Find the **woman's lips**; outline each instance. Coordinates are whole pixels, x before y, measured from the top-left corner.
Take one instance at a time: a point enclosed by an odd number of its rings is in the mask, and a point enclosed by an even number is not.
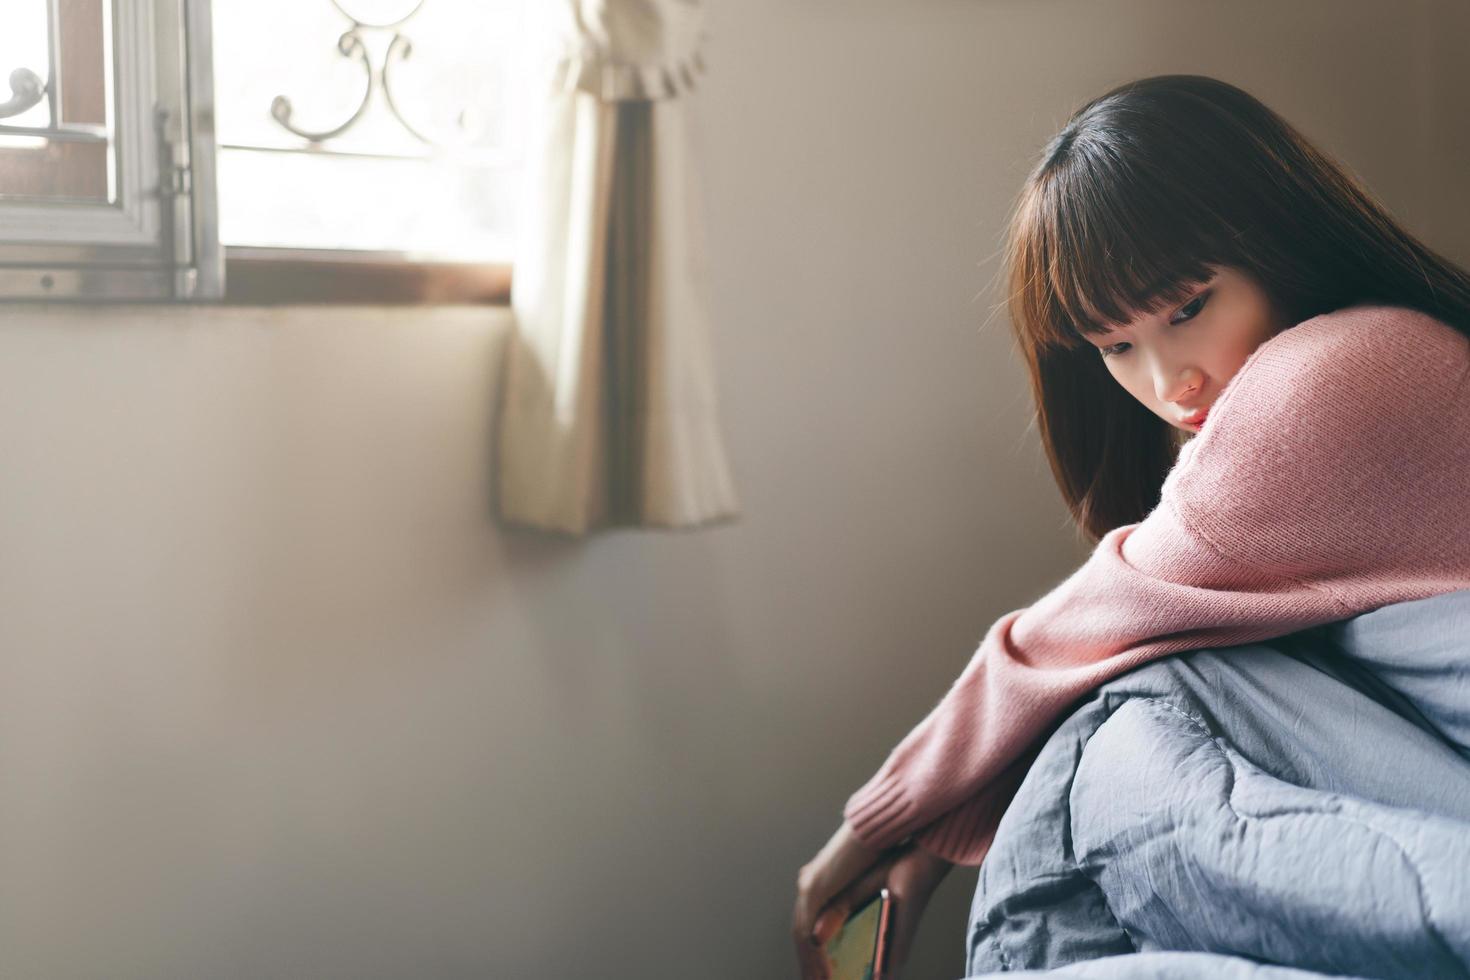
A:
[[[1208,410],[1203,410],[1186,416],[1182,421],[1183,424],[1197,428],[1202,426],[1208,415]]]

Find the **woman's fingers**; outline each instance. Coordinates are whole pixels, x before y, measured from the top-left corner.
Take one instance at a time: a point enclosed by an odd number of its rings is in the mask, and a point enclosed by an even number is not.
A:
[[[855,882],[840,892],[824,905],[815,918],[811,929],[806,932],[807,942],[797,941],[798,958],[803,970],[803,980],[828,980],[829,966],[825,947],[841,930],[854,909],[859,908],[883,888],[892,861],[888,860],[869,870]]]
[[[873,864],[879,855],[854,838],[843,823],[815,857],[799,870],[797,882],[797,897],[793,915],[793,936],[799,940],[809,936],[818,915],[831,899]]]
[[[826,947],[840,932],[851,914],[882,889],[892,861],[885,861],[867,872],[855,882],[842,890],[824,905],[814,917],[810,929],[798,927],[797,942],[799,959],[821,963],[814,975],[825,979],[828,973],[827,966]]]
[[[806,865],[800,872],[798,878],[797,898],[792,921],[792,935],[795,946],[801,980],[827,980],[829,972],[824,950],[813,934],[820,905],[816,898],[819,893],[812,865]]]
[[[853,835],[844,822],[821,850],[798,874],[797,895],[792,921],[792,934],[804,980],[826,980],[828,973],[825,955],[820,939],[814,936],[818,917],[837,895],[872,867],[882,853],[864,844]],[[824,921],[824,928],[831,929],[830,925]]]
[[[881,862],[833,898],[823,910],[817,921],[818,938],[824,946],[839,933],[849,916],[856,910],[861,908],[887,885],[890,872],[893,866],[893,859]]]
[[[792,930],[802,980],[828,980],[830,968],[824,947],[838,934],[852,912],[877,895],[886,885],[890,890],[892,901],[887,959],[889,974],[896,977],[909,955],[923,913],[935,888],[954,865],[912,844],[880,853],[859,842],[843,824],[821,852],[799,872]]]
[[[824,899],[820,897],[821,891],[813,866],[809,863],[800,870],[797,880],[796,899],[792,919],[792,929],[793,937],[799,939],[809,936],[817,914]]]

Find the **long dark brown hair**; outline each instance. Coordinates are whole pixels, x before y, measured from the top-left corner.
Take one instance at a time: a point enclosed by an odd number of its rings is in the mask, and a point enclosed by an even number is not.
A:
[[[1470,275],[1404,230],[1353,175],[1311,144],[1281,117],[1238,87],[1204,76],[1166,75],[1129,82],[1083,105],[1048,144],[1018,198],[1006,241],[1007,306],[1014,334],[1029,371],[1041,436],[1057,483],[1080,530],[1093,542],[1120,525],[1140,521],[1157,503],[1164,478],[1176,459],[1183,434],[1143,406],[1112,378],[1087,336],[1186,299],[1190,287],[1209,278],[1208,265],[1229,266],[1252,276],[1291,324],[1359,302],[1379,302],[1417,308],[1470,335]]]

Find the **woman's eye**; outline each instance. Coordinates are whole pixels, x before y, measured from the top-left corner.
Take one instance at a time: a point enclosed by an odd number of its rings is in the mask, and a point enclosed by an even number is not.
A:
[[[1197,315],[1202,309],[1210,293],[1203,293],[1196,297],[1180,309],[1171,323],[1175,323],[1190,319]]]
[[[1211,290],[1206,290],[1179,309],[1170,320],[1171,325],[1192,319],[1199,314],[1211,296]],[[1131,345],[1125,341],[1121,343],[1098,348],[1101,354],[1105,358],[1119,355],[1126,352]]]

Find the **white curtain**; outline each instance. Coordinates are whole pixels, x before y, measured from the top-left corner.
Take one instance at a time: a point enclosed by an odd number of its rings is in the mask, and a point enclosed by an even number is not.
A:
[[[700,58],[701,13],[697,0],[537,0],[555,5],[558,52],[554,86],[532,130],[527,158],[529,191],[520,218],[511,297],[517,326],[508,353],[498,433],[499,512],[504,521],[575,533],[608,525],[687,527],[735,517],[739,510],[719,422],[711,356],[698,191],[685,129],[688,96],[704,66]]]

